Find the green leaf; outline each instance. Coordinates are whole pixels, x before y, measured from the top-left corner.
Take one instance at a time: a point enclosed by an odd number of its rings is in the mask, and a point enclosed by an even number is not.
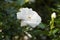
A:
[[[46,27],[45,24],[41,23],[37,26],[43,29]]]
[[[59,29],[55,29],[54,31],[53,29],[53,34],[54,34],[59,31]]]
[[[30,0],[17,0],[17,4],[19,4],[21,6]]]
[[[58,29],[53,29],[55,30],[51,30],[49,33],[49,35],[54,35],[60,30]]]

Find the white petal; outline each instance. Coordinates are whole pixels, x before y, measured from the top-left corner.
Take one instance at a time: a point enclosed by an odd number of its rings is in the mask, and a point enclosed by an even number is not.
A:
[[[56,18],[56,13],[54,11],[51,16],[52,18]]]
[[[26,21],[21,21],[21,26],[26,26],[27,25]]]
[[[17,19],[21,19],[20,15],[21,15],[19,11],[17,14]]]

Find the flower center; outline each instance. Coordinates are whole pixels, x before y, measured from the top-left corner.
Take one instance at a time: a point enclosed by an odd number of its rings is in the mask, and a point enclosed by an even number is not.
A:
[[[30,15],[28,18],[31,19]]]

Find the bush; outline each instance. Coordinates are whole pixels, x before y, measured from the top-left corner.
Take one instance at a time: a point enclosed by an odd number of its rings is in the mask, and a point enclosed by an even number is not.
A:
[[[29,0],[0,0],[0,40],[60,40],[60,0],[35,0],[35,2],[33,2]],[[25,7],[31,8],[35,11],[40,15],[42,19],[42,23],[41,23],[35,28],[31,28],[27,26],[28,27],[21,27],[20,24],[20,20],[17,19],[17,14],[16,14],[20,8],[24,8]],[[51,19],[51,15],[54,11],[56,14],[56,18],[53,18],[54,20]],[[51,29],[49,28],[54,27]],[[30,31],[30,29],[31,29],[31,30]],[[31,36],[33,37],[30,37]],[[25,39],[25,37],[26,37],[26,38]]]

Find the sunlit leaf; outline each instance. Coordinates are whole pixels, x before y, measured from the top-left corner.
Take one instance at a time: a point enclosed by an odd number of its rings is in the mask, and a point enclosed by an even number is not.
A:
[[[17,4],[21,5],[21,6],[30,0],[17,0]]]

